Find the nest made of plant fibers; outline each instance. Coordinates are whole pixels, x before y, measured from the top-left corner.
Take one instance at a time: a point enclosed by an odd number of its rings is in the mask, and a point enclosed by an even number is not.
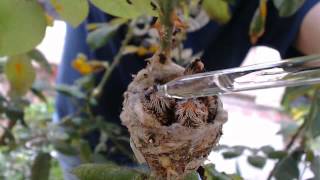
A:
[[[199,73],[204,71],[204,64],[199,60],[193,61],[188,67],[184,68],[176,64],[161,54],[157,53],[151,59],[146,68],[140,70],[129,85],[127,90],[124,94],[123,110],[120,116],[123,124],[128,128],[131,138],[131,145],[137,159],[141,163],[147,163],[156,179],[180,179],[190,172],[198,169],[204,162],[221,137],[223,124],[227,121],[227,115],[218,96],[214,96],[197,98],[181,100],[168,98],[160,95],[155,87],[156,85],[165,83],[178,77],[185,75]]]

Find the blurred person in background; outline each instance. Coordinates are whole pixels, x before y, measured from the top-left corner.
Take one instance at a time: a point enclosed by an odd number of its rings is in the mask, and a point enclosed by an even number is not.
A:
[[[231,7],[232,18],[225,26],[212,21],[200,23],[201,27],[188,34],[183,46],[186,48],[191,48],[193,53],[195,54],[203,50],[202,58],[207,70],[214,70],[235,67],[239,66],[245,58],[246,54],[252,46],[248,34],[251,20],[256,9],[259,5],[259,0],[237,0],[234,6]],[[320,53],[320,5],[319,0],[306,0],[302,7],[292,16],[284,18],[279,17],[278,12],[271,1],[268,1],[268,14],[266,22],[266,27],[264,35],[259,39],[256,45],[263,45],[271,47],[279,51],[282,58],[287,58],[304,55]],[[90,23],[103,22],[108,22],[113,18],[91,5],[89,15],[86,21],[77,28],[67,27],[66,43],[64,49],[63,59],[59,67],[59,71],[57,79],[57,84],[73,84],[81,75],[71,65],[78,53],[83,53],[90,59],[112,60],[119,48],[122,40],[126,32],[124,28],[120,28],[116,35],[104,46],[92,52],[86,42],[87,33],[86,25]],[[146,65],[145,58],[135,54],[130,54],[123,57],[121,63],[116,67],[104,88],[103,94],[99,99],[98,106],[94,107],[93,112],[103,116],[105,120],[120,124],[121,122],[119,118],[123,99],[122,95],[128,85],[132,80],[132,74],[135,74]],[[56,98],[56,120],[59,121],[64,117],[75,112],[75,108],[68,97],[59,94]],[[72,175],[67,172],[81,163],[80,159],[75,156],[68,156],[60,153],[59,158],[60,163],[65,173],[65,179],[70,180],[77,179]],[[110,159],[120,164],[127,164],[132,162],[124,154],[113,154]],[[99,133],[94,132],[86,136],[92,148],[96,146],[99,141]],[[112,147],[112,143],[108,142],[108,148]],[[129,144],[126,148],[130,149]],[[125,126],[123,131],[126,132]]]

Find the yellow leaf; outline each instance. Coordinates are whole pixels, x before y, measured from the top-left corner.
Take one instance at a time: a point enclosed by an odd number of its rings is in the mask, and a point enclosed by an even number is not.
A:
[[[138,47],[137,51],[137,55],[139,56],[143,56],[147,54],[148,53],[148,49],[147,49],[144,47]]]
[[[51,0],[51,3],[54,9],[59,13],[61,13],[63,11],[63,7],[61,3],[59,2],[57,1],[59,0]]]
[[[267,1],[265,0],[260,0],[260,4],[255,13],[250,25],[250,30],[249,34],[250,36],[250,40],[252,44],[256,44],[260,37],[264,34],[265,30],[266,19],[267,13]]]
[[[87,57],[85,55],[81,54],[80,53],[74,61],[73,59],[72,66],[75,69],[80,73],[84,75],[89,74],[93,72],[93,68],[87,63]]]
[[[26,55],[15,55],[17,56],[12,56],[8,58],[7,62],[6,62],[4,70],[6,77],[10,83],[10,94],[14,96],[23,96],[31,87],[35,79],[35,71],[33,65],[32,67],[31,59]]]
[[[159,48],[159,46],[154,44],[152,44],[149,48],[148,52],[149,51],[151,53],[156,53]]]
[[[46,12],[45,14],[46,22],[48,26],[52,27],[54,22],[54,18],[48,14]]]
[[[87,57],[83,54],[79,54],[76,59],[74,59],[72,63],[72,67],[78,71],[80,73],[84,75],[86,75],[95,72],[99,70],[108,68],[108,63],[103,61],[92,60],[88,61]]]

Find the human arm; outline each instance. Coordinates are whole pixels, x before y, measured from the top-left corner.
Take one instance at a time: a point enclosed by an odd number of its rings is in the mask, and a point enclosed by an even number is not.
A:
[[[320,25],[319,21],[320,19],[320,2],[319,2],[307,13],[302,22],[298,36],[296,42],[296,48],[300,51],[305,54],[315,54],[320,53]]]

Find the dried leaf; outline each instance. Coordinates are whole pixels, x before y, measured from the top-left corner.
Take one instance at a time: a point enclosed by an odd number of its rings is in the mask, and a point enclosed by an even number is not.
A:
[[[259,38],[263,35],[265,31],[265,27],[267,14],[267,1],[265,0],[260,0],[260,4],[258,8],[256,10],[250,25],[250,29],[249,33],[250,37],[250,41],[252,44],[256,44]]]

